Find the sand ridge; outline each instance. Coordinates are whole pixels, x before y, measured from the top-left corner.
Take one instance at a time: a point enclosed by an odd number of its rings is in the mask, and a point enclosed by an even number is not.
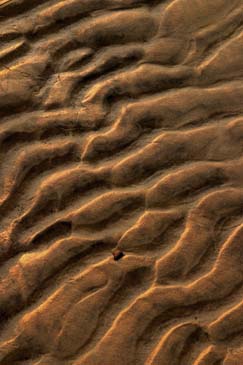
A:
[[[0,365],[243,365],[243,220],[243,0],[45,0],[0,0],[0,318]]]

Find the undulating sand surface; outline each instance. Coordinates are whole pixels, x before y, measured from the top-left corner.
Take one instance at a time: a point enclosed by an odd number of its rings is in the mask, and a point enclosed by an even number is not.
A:
[[[243,365],[243,0],[0,0],[0,306],[0,365]]]

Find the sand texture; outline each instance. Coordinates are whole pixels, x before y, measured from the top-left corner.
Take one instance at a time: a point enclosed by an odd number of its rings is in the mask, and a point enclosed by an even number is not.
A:
[[[243,0],[0,0],[0,365],[243,365]]]

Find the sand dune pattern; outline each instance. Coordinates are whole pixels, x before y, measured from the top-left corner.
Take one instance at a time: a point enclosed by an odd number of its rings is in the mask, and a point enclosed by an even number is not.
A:
[[[235,0],[1,0],[0,5],[0,149],[1,153],[0,168],[0,365],[243,365],[243,73],[243,0]],[[111,253],[124,252],[124,257],[116,262]]]

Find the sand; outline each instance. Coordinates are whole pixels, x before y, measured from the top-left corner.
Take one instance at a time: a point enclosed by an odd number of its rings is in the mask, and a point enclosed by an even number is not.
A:
[[[243,58],[243,1],[238,0],[0,0],[0,325],[0,365],[243,365]]]

